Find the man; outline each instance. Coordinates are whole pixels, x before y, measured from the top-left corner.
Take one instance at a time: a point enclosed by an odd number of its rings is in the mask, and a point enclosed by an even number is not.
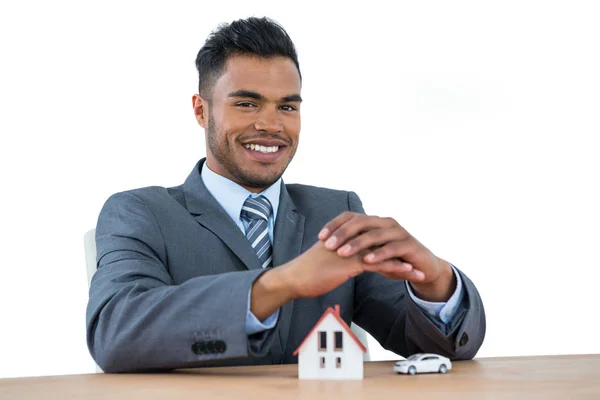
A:
[[[207,157],[196,165],[183,185],[171,188],[151,187],[115,194],[107,201],[100,214],[96,232],[98,269],[92,281],[87,312],[88,348],[99,366],[106,372],[157,370],[200,366],[296,363],[293,353],[328,306],[341,304],[341,317],[349,324],[352,320],[372,334],[382,346],[404,356],[418,352],[434,352],[460,360],[474,357],[485,335],[485,318],[481,300],[472,282],[456,268],[436,256],[392,219],[366,216],[357,194],[301,185],[285,185],[280,178],[297,150],[300,128],[301,75],[294,45],[284,29],[269,19],[248,18],[221,27],[209,37],[195,59],[199,75],[199,93],[193,96],[193,109],[198,122],[206,131]]]

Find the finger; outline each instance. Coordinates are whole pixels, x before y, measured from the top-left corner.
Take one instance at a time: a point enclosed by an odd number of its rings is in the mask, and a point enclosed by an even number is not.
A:
[[[409,236],[404,239],[390,242],[378,248],[373,250],[364,256],[363,260],[365,263],[374,264],[384,262],[384,261],[396,258],[400,258],[407,262],[413,261],[411,256],[416,250],[417,245],[416,241]]]
[[[398,225],[392,219],[382,218],[374,216],[369,216],[361,214],[357,214],[335,229],[325,243],[326,248],[333,250],[337,249],[356,236],[364,232],[375,229],[390,228],[395,225]]]
[[[398,227],[389,229],[389,228],[372,229],[357,236],[350,240],[344,245],[338,249],[337,254],[343,257],[347,257],[372,247],[378,247],[384,245],[389,242],[403,240],[408,236],[407,232],[399,226]]]
[[[396,279],[396,280],[400,279],[408,281],[414,283],[421,283],[425,281],[425,275],[422,271],[415,269],[414,269],[408,273],[404,274],[405,275],[400,278],[397,274],[388,274],[390,275],[381,274],[391,279]]]
[[[357,213],[348,212],[348,211],[339,215],[327,223],[318,234],[318,238],[321,240],[327,240],[331,234],[333,232],[340,226],[350,219],[354,217]]]
[[[378,273],[390,279],[401,280],[406,280],[417,283],[423,282],[425,278],[425,274],[421,271],[414,268],[411,264],[397,260],[390,260],[377,264],[365,266],[364,270]]]
[[[369,264],[364,266],[364,270],[368,271],[388,274],[401,273],[407,273],[412,272],[413,268],[412,264],[404,262],[395,258],[394,260],[388,260],[380,263],[374,264]]]

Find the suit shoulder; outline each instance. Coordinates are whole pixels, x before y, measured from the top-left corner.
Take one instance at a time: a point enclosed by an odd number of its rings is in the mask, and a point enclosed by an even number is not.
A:
[[[125,202],[139,202],[149,207],[171,201],[176,200],[181,204],[183,201],[183,192],[181,186],[168,188],[159,186],[149,186],[147,187],[139,188],[118,192],[110,196],[106,203],[116,202],[120,203]]]

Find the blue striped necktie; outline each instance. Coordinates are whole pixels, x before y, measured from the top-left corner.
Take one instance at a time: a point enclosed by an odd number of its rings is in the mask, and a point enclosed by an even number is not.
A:
[[[258,197],[246,199],[241,211],[241,217],[245,219],[248,223],[246,231],[246,236],[257,255],[262,268],[269,268],[272,264],[272,248],[268,232],[268,219],[272,212],[272,207],[268,199],[262,195]]]

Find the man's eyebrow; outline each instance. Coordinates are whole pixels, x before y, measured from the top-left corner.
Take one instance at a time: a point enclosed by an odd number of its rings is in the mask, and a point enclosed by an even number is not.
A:
[[[265,97],[258,93],[253,91],[241,89],[230,93],[229,92],[228,97],[238,97],[251,98],[257,100],[265,100]]]
[[[293,95],[289,95],[282,98],[282,102],[302,102],[302,99],[300,95],[298,94],[291,94]]]
[[[267,100],[264,96],[257,92],[249,90],[241,89],[236,91],[235,91],[228,94],[228,97],[235,97],[250,98],[262,101]],[[302,102],[302,97],[298,94],[293,94],[282,97],[281,100],[283,102]]]

